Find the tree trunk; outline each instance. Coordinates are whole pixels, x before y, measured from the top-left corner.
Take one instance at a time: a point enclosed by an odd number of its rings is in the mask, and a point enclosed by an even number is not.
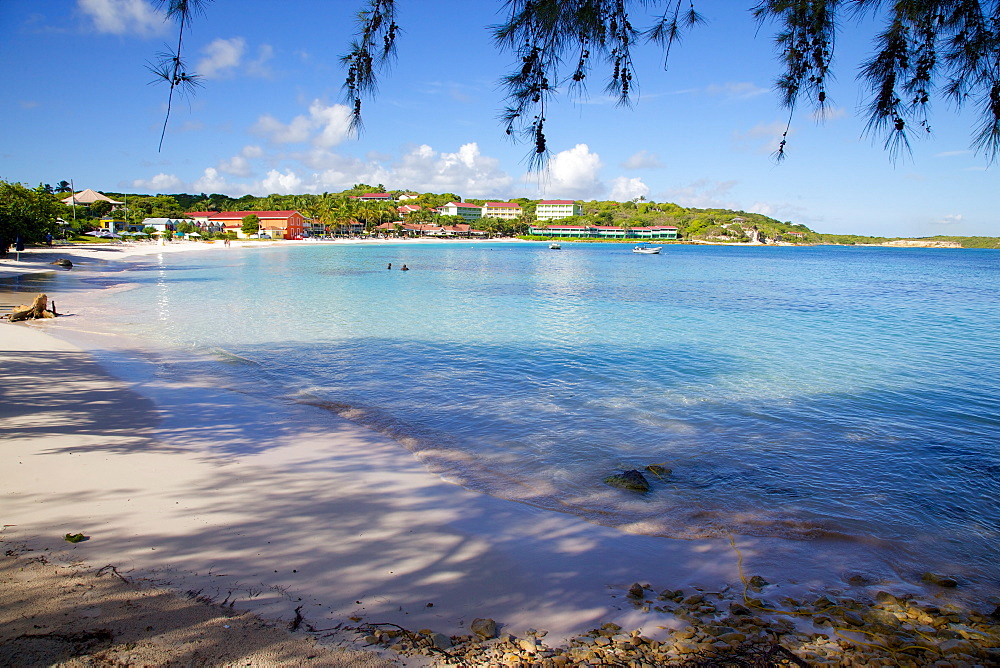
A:
[[[43,294],[38,294],[31,305],[21,305],[17,307],[10,313],[9,318],[10,322],[15,322],[23,320],[47,318],[56,317],[50,312],[46,308],[48,302],[47,295]]]

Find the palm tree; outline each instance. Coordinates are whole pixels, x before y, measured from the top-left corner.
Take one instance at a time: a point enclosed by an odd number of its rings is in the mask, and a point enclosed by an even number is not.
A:
[[[329,222],[336,224],[340,233],[343,234],[343,226],[356,222],[358,215],[358,205],[356,201],[346,196],[341,195],[337,196],[330,195],[327,201]]]

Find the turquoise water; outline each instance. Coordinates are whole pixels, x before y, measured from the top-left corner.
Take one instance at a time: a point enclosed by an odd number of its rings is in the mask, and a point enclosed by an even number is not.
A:
[[[908,575],[936,567],[987,587],[1000,581],[1000,503],[1000,252],[862,248],[751,248],[668,246],[660,256],[634,255],[625,244],[565,244],[559,252],[540,244],[455,243],[412,245],[321,245],[152,256],[125,271],[91,275],[90,285],[135,287],[104,291],[92,315],[105,327],[157,344],[205,354],[197,362],[227,385],[258,396],[317,404],[392,435],[443,477],[481,491],[643,533],[686,538],[728,534],[853,541],[880,546],[890,567]],[[673,470],[642,497],[603,485],[609,473],[653,463]]]

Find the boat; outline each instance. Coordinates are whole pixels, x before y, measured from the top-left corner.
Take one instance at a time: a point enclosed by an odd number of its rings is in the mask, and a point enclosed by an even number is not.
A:
[[[633,253],[644,254],[659,254],[662,248],[663,247],[654,247],[646,245],[639,245],[632,248]]]
[[[557,250],[561,249],[561,245],[558,243],[552,243],[549,245],[549,249],[556,250]]]

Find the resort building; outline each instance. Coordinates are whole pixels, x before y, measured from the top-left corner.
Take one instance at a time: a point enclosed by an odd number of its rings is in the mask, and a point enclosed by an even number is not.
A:
[[[113,200],[103,194],[88,188],[75,194],[73,194],[61,200],[62,203],[68,206],[78,205],[79,206],[88,206],[98,201],[106,201],[112,204],[113,208],[124,203],[120,201]]]
[[[482,217],[489,217],[504,220],[514,220],[519,218],[522,214],[522,210],[519,204],[511,202],[486,202],[482,208]]]
[[[301,213],[295,210],[289,211],[245,211],[211,212],[207,219],[208,226],[217,225],[227,232],[235,232],[238,238],[247,238],[241,229],[243,218],[252,214],[257,216],[260,221],[260,233],[276,239],[292,239],[305,237],[305,230],[306,219]]]
[[[309,236],[323,236],[326,232],[326,227],[322,220],[310,218],[305,218],[304,225],[305,229]]]
[[[367,193],[360,195],[351,197],[351,199],[355,199],[364,202],[385,202],[392,203],[396,202],[396,198],[390,193],[386,193]]]
[[[648,227],[635,227],[629,228],[627,238],[650,239],[675,240],[678,238],[678,228],[674,226],[650,226]]]
[[[625,239],[628,235],[629,230],[625,228],[616,226],[590,226],[588,229],[593,237],[595,236],[599,238],[620,239]]]
[[[590,236],[589,228],[586,226],[555,225],[541,226],[530,225],[529,228],[529,234],[534,235],[540,235],[558,237],[586,238]]]
[[[443,226],[431,223],[418,223],[396,222],[394,223],[382,223],[375,228],[378,232],[387,233],[393,233],[400,232],[410,237],[463,237],[484,236],[488,233],[483,230],[473,229],[470,224],[462,223],[454,225]]]
[[[531,225],[528,231],[532,235],[567,238],[631,239],[641,239],[676,240],[678,236],[678,228],[673,226],[658,226],[625,228],[613,226],[550,225],[545,226]]]
[[[195,220],[187,218],[178,218],[174,219],[170,218],[154,217],[156,218],[145,218],[135,231],[140,231],[150,226],[159,232],[176,231],[179,224],[185,222],[197,225]]]
[[[186,218],[194,220],[196,224],[202,227],[207,226],[208,224],[209,217],[220,212],[210,211],[197,211],[193,212],[184,213]]]
[[[535,216],[537,220],[552,220],[570,217],[582,214],[582,206],[570,200],[541,200],[536,206]]]
[[[407,204],[397,207],[397,210],[401,216],[405,216],[409,214],[422,209],[420,205]]]
[[[482,218],[484,208],[478,205],[462,203],[450,202],[436,209],[441,215],[452,216],[460,216],[468,221],[473,221]]]

